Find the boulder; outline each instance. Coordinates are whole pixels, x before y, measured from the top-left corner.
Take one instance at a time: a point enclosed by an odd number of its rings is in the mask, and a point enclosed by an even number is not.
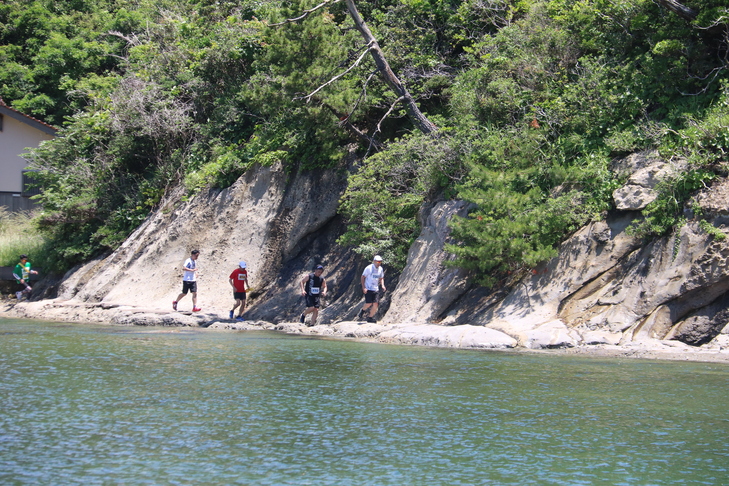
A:
[[[625,185],[613,191],[613,197],[617,209],[629,211],[641,210],[656,199],[657,195],[655,188],[659,182],[673,176],[685,168],[686,164],[684,160],[668,162],[644,156],[639,162],[634,160],[625,166],[635,168]]]
[[[501,349],[512,348],[517,345],[517,341],[508,335],[495,330],[478,326],[463,325],[459,326],[444,326],[423,324],[421,325],[399,326],[380,333],[377,337],[380,342],[388,343],[421,345],[443,347],[486,349]]]
[[[519,344],[526,348],[535,349],[567,348],[577,346],[582,339],[578,332],[567,327],[564,323],[559,320],[554,320],[538,326],[534,329],[522,332],[519,337]]]

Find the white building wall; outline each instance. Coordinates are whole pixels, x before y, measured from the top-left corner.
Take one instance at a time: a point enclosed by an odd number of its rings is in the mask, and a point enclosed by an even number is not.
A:
[[[22,189],[22,172],[28,165],[27,161],[20,156],[29,147],[37,147],[42,141],[52,139],[53,135],[45,133],[6,115],[2,120],[2,131],[0,131],[0,192],[15,192],[20,193]]]

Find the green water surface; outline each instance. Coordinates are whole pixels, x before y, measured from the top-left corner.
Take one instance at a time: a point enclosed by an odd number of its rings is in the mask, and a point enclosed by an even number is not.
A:
[[[612,359],[436,349],[304,338],[266,332],[228,332],[199,329],[114,327],[0,319],[0,484],[199,485],[467,485],[503,484],[608,485],[729,484],[729,366],[718,364]]]

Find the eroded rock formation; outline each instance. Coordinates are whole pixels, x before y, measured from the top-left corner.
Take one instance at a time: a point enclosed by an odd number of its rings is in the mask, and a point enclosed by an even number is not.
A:
[[[467,273],[443,264],[451,256],[443,250],[449,236],[448,222],[454,214],[466,214],[467,204],[459,201],[440,201],[423,210],[421,235],[411,248],[406,268],[398,275],[388,274],[388,298],[382,303],[380,324],[362,327],[352,323],[362,303],[359,279],[367,259],[335,244],[344,227],[337,213],[338,200],[346,185],[346,170],[288,174],[279,167],[256,167],[227,190],[210,192],[182,203],[181,193],[161,207],[115,253],[69,272],[59,290],[59,300],[117,309],[123,305],[167,309],[179,291],[182,263],[194,247],[200,250],[199,306],[222,317],[233,303],[227,277],[241,258],[247,262],[253,291],[250,295],[248,318],[274,324],[295,321],[303,308],[297,283],[316,263],[324,264],[330,292],[318,322],[331,326],[319,334],[366,335],[379,341],[454,346],[552,348],[597,345],[631,346],[640,343],[671,340],[694,346],[710,346],[718,339],[728,340],[725,329],[729,313],[729,241],[708,234],[688,212],[689,222],[671,235],[647,242],[628,235],[626,230],[638,213],[655,196],[654,184],[683,167],[683,163],[662,161],[654,154],[637,154],[615,163],[613,169],[626,177],[626,185],[615,192],[616,208],[606,219],[583,227],[561,245],[558,256],[531,270],[508,286],[494,291],[473,285]],[[725,234],[729,220],[729,181],[722,179],[695,196],[693,208],[700,208],[704,219]],[[189,297],[179,305],[183,309],[191,307]],[[149,314],[152,323],[165,318]]]

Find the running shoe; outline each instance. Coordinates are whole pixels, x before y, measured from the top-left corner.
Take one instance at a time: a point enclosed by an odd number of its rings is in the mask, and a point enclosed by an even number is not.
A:
[[[17,300],[21,300],[23,295],[22,292],[18,291],[17,293],[16,291],[16,298]]]
[[[229,313],[229,319],[233,319],[234,317],[234,311],[231,310]]]
[[[177,301],[173,301],[172,305],[173,309],[173,310],[177,311]]]
[[[197,307],[193,307],[192,312],[198,312],[202,310],[201,308]]]
[[[242,322],[246,320],[240,315],[236,317],[237,322],[238,321],[241,321]]]
[[[375,318],[371,317],[367,317],[366,322],[371,323],[375,323],[377,322]]]
[[[300,322],[303,323],[305,322],[305,315],[303,312],[300,317]]]

